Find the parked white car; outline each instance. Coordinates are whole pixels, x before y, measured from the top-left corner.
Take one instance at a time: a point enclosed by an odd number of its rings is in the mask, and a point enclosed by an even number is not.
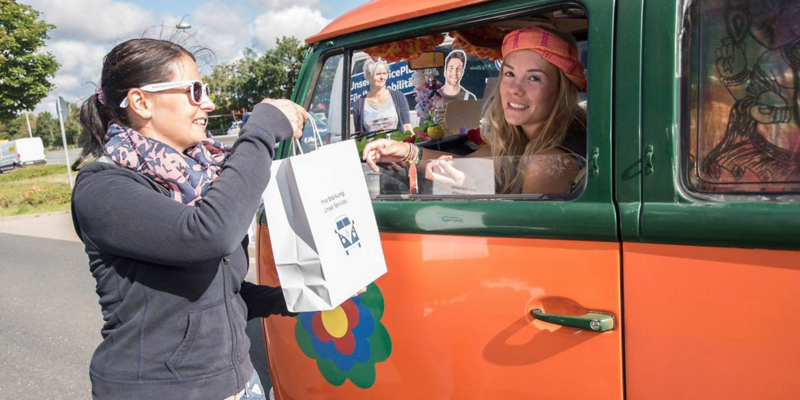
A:
[[[25,138],[13,140],[0,145],[0,173],[12,170],[16,168],[28,165],[35,165],[46,164],[46,158],[43,143],[41,138],[35,137],[33,138]]]

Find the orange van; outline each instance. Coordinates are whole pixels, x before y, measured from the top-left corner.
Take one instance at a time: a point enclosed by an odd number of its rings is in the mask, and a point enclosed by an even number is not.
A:
[[[468,37],[500,38],[515,28],[545,23],[572,33],[578,42],[589,85],[583,101],[588,116],[587,149],[580,166],[585,173],[568,195],[496,195],[492,188],[471,191],[441,191],[406,169],[367,177],[389,272],[336,310],[263,320],[272,384],[277,399],[800,399],[800,320],[793,317],[800,296],[800,3],[794,0],[567,0],[374,0],[340,17],[307,41],[310,46],[293,98],[327,122],[327,142],[354,137],[352,105],[365,92],[359,64],[368,56],[389,61],[394,88],[407,96],[418,128],[428,115],[421,82],[442,81],[444,72],[436,57],[461,49],[467,54],[461,86],[476,97],[467,106],[480,110],[499,74],[497,49],[472,45]],[[444,114],[449,135],[417,144],[465,155],[477,145],[468,132],[478,127],[480,117]],[[260,284],[278,285],[263,210],[257,237],[257,267]],[[382,132],[371,137],[407,138],[404,132]],[[279,157],[289,157],[291,143],[282,143]],[[413,66],[419,60],[430,60],[421,70]]]

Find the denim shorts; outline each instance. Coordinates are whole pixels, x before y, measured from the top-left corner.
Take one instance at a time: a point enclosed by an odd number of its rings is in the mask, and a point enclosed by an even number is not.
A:
[[[254,371],[252,377],[246,385],[242,393],[235,397],[236,400],[266,400],[267,396],[264,390],[264,388],[256,371]]]

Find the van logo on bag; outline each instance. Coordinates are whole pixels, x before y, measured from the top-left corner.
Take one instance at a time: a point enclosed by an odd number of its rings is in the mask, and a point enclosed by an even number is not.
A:
[[[357,244],[361,248],[361,244],[355,228],[355,221],[351,221],[348,217],[343,215],[336,219],[336,228],[335,232],[339,237],[341,243],[347,255],[349,255],[349,251]]]

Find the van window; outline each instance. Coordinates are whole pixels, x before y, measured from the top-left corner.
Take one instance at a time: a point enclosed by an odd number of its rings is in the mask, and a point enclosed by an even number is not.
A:
[[[692,14],[703,18],[692,18],[691,51],[689,97],[684,105],[689,113],[688,134],[683,135],[684,159],[689,186],[694,191],[708,193],[783,193],[800,191],[800,117],[799,108],[800,56],[800,4],[795,0],[749,1],[702,0],[694,3]]]
[[[423,160],[413,169],[406,166],[398,168],[394,164],[381,169],[377,174],[364,167],[369,193],[373,198],[402,197],[456,197],[524,199],[528,200],[568,198],[573,196],[582,189],[586,181],[586,162],[584,157],[573,154],[549,154],[547,155],[495,157],[473,157],[455,158],[446,161],[438,160]]]
[[[320,146],[337,142],[342,140],[341,124],[342,104],[343,54],[329,56],[325,61],[316,81],[308,108],[309,114],[309,119],[304,126],[303,135],[300,141],[300,147],[304,153],[316,150]],[[316,125],[316,133],[314,128]]]
[[[376,198],[443,197],[504,198],[525,200],[571,198],[581,191],[585,183],[586,169],[586,94],[579,92],[578,101],[581,118],[568,125],[556,150],[532,156],[519,146],[494,158],[486,138],[495,130],[504,129],[491,123],[491,105],[494,91],[501,81],[502,60],[500,46],[506,34],[521,27],[537,25],[537,21],[544,21],[572,34],[576,39],[579,55],[585,67],[588,56],[587,19],[581,9],[569,13],[556,11],[530,18],[497,22],[490,24],[415,37],[380,44],[354,52],[350,77],[350,108],[349,133],[357,142],[360,150],[369,141],[382,138],[415,143],[430,155],[440,152],[456,157],[450,161],[424,159],[415,167],[400,163],[385,165],[378,175],[365,169],[371,194]],[[444,67],[412,70],[407,62],[420,56],[423,52],[442,52],[445,58]],[[390,93],[384,100],[373,93],[384,86]],[[489,45],[479,47],[469,43],[477,37]],[[501,105],[495,113],[505,115]]]

